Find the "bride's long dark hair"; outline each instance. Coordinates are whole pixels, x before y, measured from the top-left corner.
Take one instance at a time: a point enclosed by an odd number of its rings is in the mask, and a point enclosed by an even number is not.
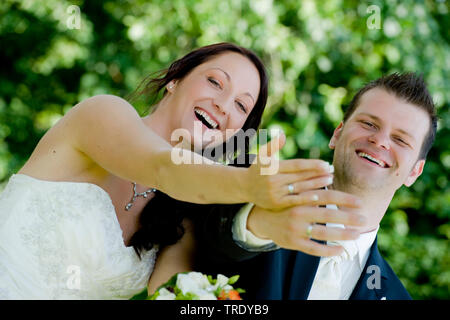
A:
[[[260,89],[257,101],[242,128],[241,133],[250,129],[257,130],[261,122],[262,115],[267,101],[268,89],[268,79],[266,70],[261,60],[256,54],[249,50],[231,43],[218,43],[196,49],[180,59],[173,62],[169,68],[158,73],[156,77],[150,74],[128,98],[131,103],[137,97],[143,95],[151,97],[156,97],[162,93],[166,94],[165,86],[172,80],[181,80],[194,68],[214,57],[227,52],[236,52],[248,58],[255,66],[259,73],[260,81]],[[144,208],[140,217],[140,227],[130,240],[131,244],[140,258],[141,250],[149,250],[155,245],[162,247],[176,243],[184,234],[182,223],[183,218],[193,214],[201,214],[205,206],[176,200],[164,193],[156,191],[155,196]],[[233,143],[234,136],[218,149],[228,153],[224,157],[231,158],[238,153],[243,166],[248,166],[250,162],[248,154],[249,144],[248,138],[243,146],[244,150],[236,150],[241,144]],[[216,160],[224,155],[212,150],[205,153]],[[231,144],[233,150],[228,150]]]

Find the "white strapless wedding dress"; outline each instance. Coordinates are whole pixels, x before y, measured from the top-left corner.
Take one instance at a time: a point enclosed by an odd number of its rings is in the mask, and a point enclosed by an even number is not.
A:
[[[56,182],[40,180],[21,174],[14,174],[0,195],[0,299],[128,299],[145,288],[154,266],[157,248],[141,253],[141,261],[132,247],[126,247],[123,241],[121,229],[110,197],[107,192],[95,184],[72,182]]]

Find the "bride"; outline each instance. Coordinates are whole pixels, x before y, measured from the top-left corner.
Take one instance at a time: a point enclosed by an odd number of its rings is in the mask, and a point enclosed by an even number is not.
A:
[[[148,81],[144,91],[165,93],[150,115],[141,118],[128,102],[118,97],[109,95],[94,96],[76,105],[54,126],[44,135],[23,167],[11,177],[0,196],[0,299],[128,299],[145,288],[152,272],[158,247],[154,246],[137,254],[129,241],[140,228],[139,219],[142,211],[158,190],[178,200],[196,203],[235,203],[252,202],[264,208],[280,208],[295,204],[296,196],[287,193],[287,186],[302,179],[299,172],[308,169],[324,173],[327,169],[327,163],[317,160],[281,160],[278,173],[272,176],[259,174],[259,164],[241,168],[208,162],[201,155],[191,151],[190,146],[182,151],[200,164],[176,163],[172,160],[174,148],[179,148],[176,142],[170,140],[172,132],[182,127],[193,136],[192,144],[208,145],[207,133],[221,134],[226,141],[225,130],[258,129],[267,98],[267,75],[261,60],[249,50],[229,43],[221,43],[200,48],[175,61],[162,76]],[[327,176],[323,176],[310,180],[311,187],[321,187],[327,184]],[[203,137],[194,134],[195,124],[201,124]]]

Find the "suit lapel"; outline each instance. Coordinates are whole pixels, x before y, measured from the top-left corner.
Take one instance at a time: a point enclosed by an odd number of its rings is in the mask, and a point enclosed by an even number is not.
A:
[[[255,296],[256,300],[283,300],[283,285],[285,281],[285,269],[286,267],[285,256],[282,251],[284,249],[280,249],[275,251],[264,253],[259,257],[257,257],[257,262],[253,271],[259,274],[258,281],[254,284],[256,285]],[[258,269],[259,266],[262,269]]]
[[[303,253],[299,251],[289,253],[294,256],[292,271],[290,278],[290,285],[286,285],[285,287],[289,288],[287,299],[292,300],[307,300],[310,291],[316,274],[320,259],[320,257],[313,256]]]
[[[256,285],[259,287],[256,291],[256,299],[260,300],[264,299],[275,300],[306,300],[311,289],[317,270],[320,261],[320,257],[313,256],[297,251],[280,249],[263,255],[264,259],[258,263],[262,268],[262,276]],[[370,249],[369,257],[349,300],[379,300],[386,297],[386,291],[388,287],[388,272],[385,261],[380,254],[377,245],[377,237]]]
[[[376,238],[370,250],[370,253],[368,259],[359,279],[349,299],[352,300],[379,300],[386,296],[385,292],[388,285],[384,285],[388,279],[388,275],[385,269],[385,263],[379,252],[377,245],[377,238]]]
[[[302,253],[302,252],[284,249],[280,249],[269,253],[263,254],[262,260],[258,262],[262,268],[258,283],[255,283],[258,287],[255,293],[256,300],[306,300],[312,285],[320,258]]]

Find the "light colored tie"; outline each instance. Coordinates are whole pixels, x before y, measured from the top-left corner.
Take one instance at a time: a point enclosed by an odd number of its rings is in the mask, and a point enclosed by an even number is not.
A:
[[[328,242],[328,244],[338,244],[344,247],[344,251],[340,256],[326,257],[322,257],[308,298],[310,300],[338,300],[341,295],[341,289],[343,272],[342,267],[344,261],[349,260],[353,260],[358,250],[354,240],[344,241]]]

